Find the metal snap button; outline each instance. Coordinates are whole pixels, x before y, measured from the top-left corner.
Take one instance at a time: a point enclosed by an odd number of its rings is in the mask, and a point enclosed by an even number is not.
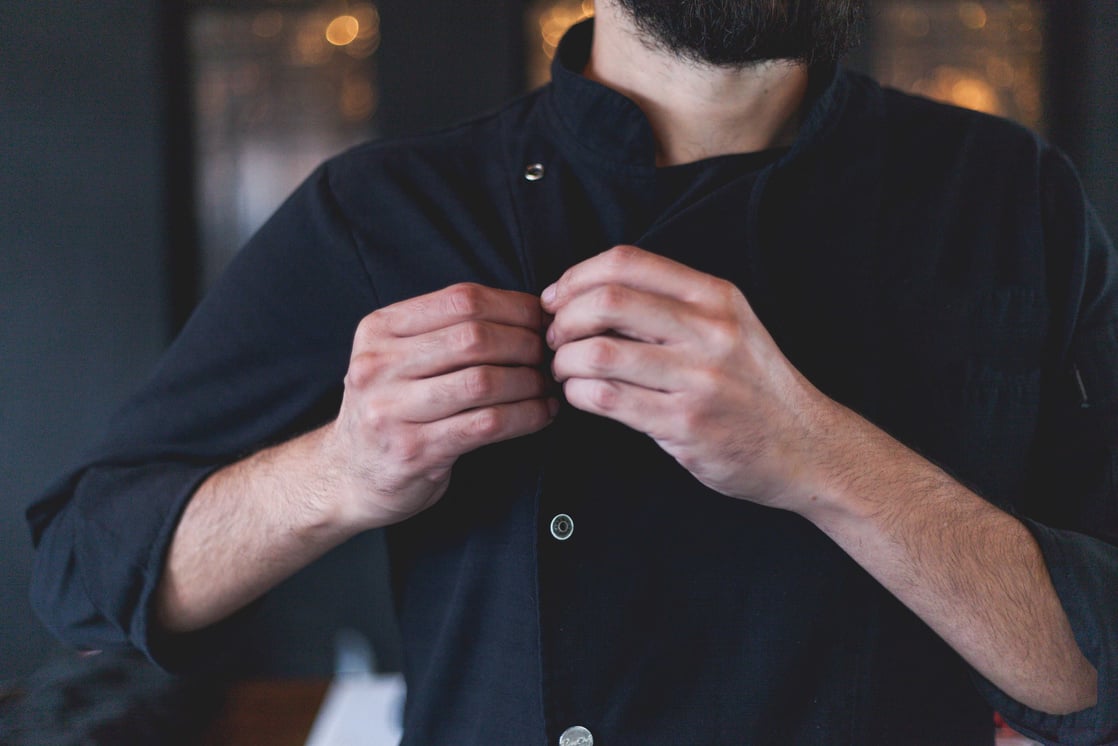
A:
[[[524,177],[527,181],[534,182],[543,178],[545,171],[543,164],[539,163],[532,163],[525,168]]]
[[[550,526],[551,535],[558,541],[566,541],[572,536],[574,527],[573,520],[568,514],[558,514],[552,520]]]
[[[560,746],[593,746],[594,741],[593,736],[589,730],[581,726],[574,726],[564,731],[560,737],[559,742]]]

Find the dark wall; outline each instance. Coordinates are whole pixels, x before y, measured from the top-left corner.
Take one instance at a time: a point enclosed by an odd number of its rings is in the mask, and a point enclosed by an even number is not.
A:
[[[1100,209],[1112,239],[1118,242],[1118,4],[1111,0],[1102,0],[1091,3],[1088,7],[1087,39],[1088,53],[1085,70],[1087,84],[1086,99],[1082,136],[1083,144],[1079,159],[1079,166],[1088,191]]]
[[[32,616],[27,600],[26,581],[31,553],[22,513],[26,502],[92,437],[115,404],[134,387],[165,344],[162,138],[157,20],[153,4],[119,0],[82,3],[69,0],[0,3],[0,449],[0,681],[31,670],[53,646]]]
[[[1087,192],[1100,214],[1112,239],[1118,239],[1118,59],[1114,50],[1118,49],[1118,5],[1112,0],[1051,0],[1049,15],[1050,34],[1048,95],[1050,111],[1050,138],[1066,151],[1077,167]]]

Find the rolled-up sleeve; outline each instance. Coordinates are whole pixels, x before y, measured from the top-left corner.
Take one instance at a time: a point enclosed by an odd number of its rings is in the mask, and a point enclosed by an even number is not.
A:
[[[1059,152],[1049,152],[1042,164],[1041,196],[1045,213],[1045,238],[1050,258],[1052,296],[1058,309],[1053,320],[1052,364],[1048,372],[1032,468],[1017,511],[1041,549],[1053,583],[1083,653],[1098,671],[1098,698],[1096,707],[1066,715],[1053,715],[1030,709],[979,677],[979,685],[985,696],[1019,731],[1050,745],[1118,744],[1118,255],[1083,193],[1072,167]]]
[[[331,189],[329,166],[322,167],[297,190],[240,253],[192,317],[144,387],[118,412],[100,443],[26,511],[36,551],[31,588],[33,606],[48,628],[65,643],[82,648],[136,647],[169,670],[203,662],[183,653],[185,638],[166,645],[152,623],[153,598],[179,517],[198,486],[214,471],[261,448],[314,428],[335,416],[355,328],[362,317],[378,306],[368,272]],[[199,635],[212,638],[220,628]]]

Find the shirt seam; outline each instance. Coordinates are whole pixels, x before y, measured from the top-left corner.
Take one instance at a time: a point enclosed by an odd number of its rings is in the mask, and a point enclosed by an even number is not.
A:
[[[327,208],[334,218],[338,220],[348,239],[348,247],[363,270],[368,286],[374,300],[374,305],[378,308],[383,307],[382,295],[378,290],[371,270],[363,253],[359,249],[360,241],[354,229],[353,223],[347,219],[341,207],[332,183],[332,171],[327,163],[323,169],[323,181],[325,196],[328,202]]]

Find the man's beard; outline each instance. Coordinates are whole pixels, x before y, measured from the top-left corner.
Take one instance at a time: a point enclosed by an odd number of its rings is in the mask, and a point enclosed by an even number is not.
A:
[[[696,62],[719,66],[738,67],[762,60],[789,59],[811,63],[835,61],[858,41],[864,13],[864,0],[604,0],[617,2],[635,21],[637,27],[651,44]]]

